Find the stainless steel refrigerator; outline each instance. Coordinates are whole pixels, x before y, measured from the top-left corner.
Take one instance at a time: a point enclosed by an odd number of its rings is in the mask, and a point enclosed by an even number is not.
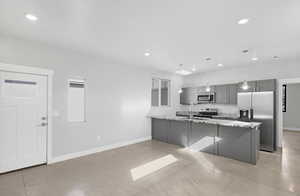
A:
[[[252,121],[263,123],[260,128],[261,133],[260,138],[261,150],[272,152],[276,150],[276,138],[275,109],[275,96],[273,91],[268,91],[266,92],[246,92],[238,93],[238,106],[240,110],[248,110],[253,109],[253,117]]]

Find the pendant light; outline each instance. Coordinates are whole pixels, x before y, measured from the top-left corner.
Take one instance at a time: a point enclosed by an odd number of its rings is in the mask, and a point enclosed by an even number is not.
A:
[[[210,92],[211,90],[211,89],[208,83],[207,82],[206,88],[206,92]]]
[[[243,90],[248,90],[249,88],[249,86],[247,81],[244,81],[241,87]]]

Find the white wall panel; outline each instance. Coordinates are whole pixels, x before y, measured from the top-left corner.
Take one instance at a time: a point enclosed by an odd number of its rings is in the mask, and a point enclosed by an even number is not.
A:
[[[163,73],[147,68],[108,62],[105,57],[89,55],[54,47],[47,45],[0,35],[0,61],[4,63],[16,64],[46,68],[54,70],[53,99],[54,110],[53,129],[53,156],[55,157],[71,153],[75,153],[111,144],[143,138],[151,135],[151,124],[149,120],[146,116],[150,113],[174,113],[179,104],[179,100],[178,91],[181,86],[181,78],[167,73]],[[68,123],[68,89],[67,80],[74,77],[85,78],[87,83],[86,86],[86,123]],[[171,107],[158,108],[154,109],[151,108],[151,85],[153,76],[157,76],[171,80],[171,88],[172,92]]]

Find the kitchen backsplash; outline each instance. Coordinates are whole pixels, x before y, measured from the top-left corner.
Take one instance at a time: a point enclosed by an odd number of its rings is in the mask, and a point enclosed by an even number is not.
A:
[[[198,111],[202,109],[209,108],[214,108],[218,109],[218,112],[224,114],[238,114],[238,107],[235,105],[231,105],[213,104],[199,104],[195,105],[191,105],[193,106],[185,105],[181,105],[180,108],[181,111],[189,111],[191,107],[192,111]]]

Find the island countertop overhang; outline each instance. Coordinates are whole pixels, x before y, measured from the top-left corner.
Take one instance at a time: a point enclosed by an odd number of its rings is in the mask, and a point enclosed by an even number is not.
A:
[[[263,123],[257,122],[245,122],[236,120],[220,119],[213,119],[207,118],[197,119],[184,117],[172,115],[150,115],[147,117],[151,118],[168,120],[183,121],[185,121],[195,123],[202,123],[215,125],[233,127],[237,127],[254,129],[258,129],[261,125]]]

